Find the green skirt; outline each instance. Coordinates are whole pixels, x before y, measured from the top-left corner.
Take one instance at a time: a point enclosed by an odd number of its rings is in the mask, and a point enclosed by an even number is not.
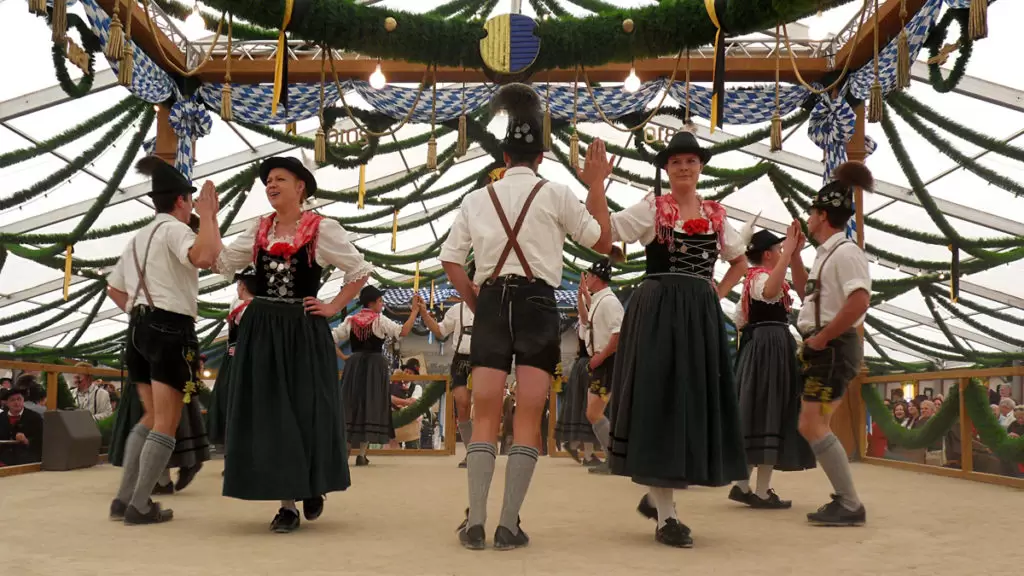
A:
[[[227,438],[223,495],[246,500],[304,499],[346,489],[350,484],[343,412],[340,399],[335,348],[326,318],[306,315],[300,302],[291,303],[255,298],[246,310],[246,320],[240,326],[229,376]]]
[[[209,439],[212,444],[224,444],[227,416],[229,389],[229,379],[230,369],[233,357],[225,352],[212,392],[210,404],[207,409],[206,426]]]

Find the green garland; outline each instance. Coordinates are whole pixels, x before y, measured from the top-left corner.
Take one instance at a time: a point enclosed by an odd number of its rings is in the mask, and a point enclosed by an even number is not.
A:
[[[988,388],[977,378],[972,378],[964,396],[966,411],[983,444],[990,449],[997,456],[1006,461],[1018,463],[1024,463],[1024,437],[1010,438],[1005,428],[1000,425],[990,408],[987,392]]]
[[[84,334],[88,327],[92,325],[100,309],[105,302],[106,298],[106,294],[105,291],[98,291],[98,297],[94,305],[87,316],[84,320],[79,328],[72,337],[65,345],[65,347],[73,347]]]
[[[541,39],[541,50],[531,71],[595,65],[661,56],[712,43],[717,31],[707,14],[703,0],[678,0],[636,9],[621,9],[584,18],[561,17],[538,22],[535,34]],[[479,69],[483,64],[477,44],[484,34],[480,21],[445,20],[433,15],[417,14],[357,3],[351,0],[319,0],[301,21],[292,22],[290,29],[294,36],[316,43],[373,57]],[[764,29],[777,23],[794,21],[824,9],[846,4],[849,0],[733,0],[719,16],[731,34],[740,35]],[[266,3],[259,0],[209,0],[205,3],[217,10],[229,12],[256,25],[272,30],[279,29],[283,16],[283,5]],[[391,16],[399,23],[397,29],[389,33],[384,28],[384,19]],[[627,18],[634,20],[635,30],[630,36],[623,31],[622,21]],[[547,9],[558,15],[561,8],[556,2],[546,2]]]
[[[942,67],[937,63],[928,63],[929,73],[929,82],[938,93],[946,93],[955,89],[964,76],[968,62],[971,56],[973,47],[973,40],[968,32],[969,14],[969,9],[949,9],[938,23],[933,26],[923,45],[929,49],[929,59],[938,56],[945,42],[949,25],[955,18],[960,29],[959,46],[959,52],[953,68],[948,78],[942,78]]]
[[[102,49],[101,41],[92,31],[89,25],[84,22],[77,14],[67,13],[67,31],[74,27],[80,35],[83,50],[88,54],[88,69],[83,75],[80,81],[76,83],[71,79],[66,66],[64,46],[54,42],[51,52],[56,76],[60,86],[67,95],[74,99],[80,98],[90,93],[95,78],[95,54]]]
[[[232,37],[236,40],[256,40],[277,39],[278,31],[254,26],[248,23],[235,20],[232,25]],[[192,13],[193,5],[183,3],[177,0],[152,0],[156,5],[167,14],[183,22]],[[200,14],[203,20],[205,28],[210,31],[216,31],[222,17],[201,9]]]
[[[861,388],[863,400],[873,422],[878,424],[890,446],[897,446],[901,448],[912,449],[926,448],[941,440],[959,418],[959,395],[957,386],[953,388],[937,413],[932,416],[921,428],[907,429],[896,422],[890,410],[884,406],[884,401],[874,384],[863,384]]]
[[[431,381],[427,384],[423,386],[423,391],[420,398],[413,403],[399,410],[392,412],[392,423],[395,428],[399,428],[409,424],[424,414],[438,401],[445,391],[445,381]]]
[[[65,318],[79,309],[94,296],[102,290],[104,286],[101,284],[92,286],[87,290],[83,291],[74,299],[70,299],[65,303],[67,307],[57,314],[41,322],[40,324],[23,329],[16,332],[0,336],[0,342],[10,342],[27,335],[38,332],[48,327]]]

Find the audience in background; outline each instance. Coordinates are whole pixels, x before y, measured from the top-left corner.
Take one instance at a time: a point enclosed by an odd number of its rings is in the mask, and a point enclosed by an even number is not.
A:
[[[95,420],[102,420],[111,415],[113,411],[107,390],[94,383],[91,375],[76,373],[73,377],[73,394],[76,406],[80,409],[88,411]],[[75,367],[92,367],[88,362],[79,362]]]
[[[43,416],[25,408],[26,390],[15,387],[0,392],[7,405],[6,409],[0,416],[0,466],[10,466],[41,462],[43,435]]]

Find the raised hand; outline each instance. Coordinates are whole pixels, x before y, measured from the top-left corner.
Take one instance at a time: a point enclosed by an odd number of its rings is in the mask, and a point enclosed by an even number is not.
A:
[[[600,139],[595,139],[587,149],[585,163],[582,169],[577,168],[577,175],[586,185],[591,186],[603,183],[612,173],[612,167],[615,157],[607,157],[605,143]]]
[[[212,181],[206,180],[203,185],[198,201],[196,205],[197,212],[201,218],[211,218],[215,219],[219,208],[219,202],[215,187]]]

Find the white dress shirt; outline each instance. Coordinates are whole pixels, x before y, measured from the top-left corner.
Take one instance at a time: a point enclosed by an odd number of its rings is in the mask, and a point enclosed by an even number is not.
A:
[[[847,241],[843,232],[837,232],[817,248],[815,259],[809,274],[809,279],[818,279],[818,295],[812,298],[805,298],[798,316],[797,327],[803,335],[815,330],[815,309],[821,305],[821,326],[825,327],[835,317],[845,304],[850,295],[859,290],[865,290],[871,294],[871,281],[867,258],[855,242]],[[838,247],[828,260],[825,270],[821,270],[822,262],[828,253],[840,242],[846,243]],[[859,317],[853,326],[859,326],[864,320],[866,314]]]
[[[654,241],[656,235],[655,222],[655,202],[653,193],[649,193],[642,201],[638,202],[622,211],[611,214],[611,226],[612,242],[624,241],[628,243],[639,242],[645,246]],[[746,245],[739,233],[731,224],[726,217],[722,219],[722,237],[718,240],[721,247],[719,256],[722,261],[728,262],[744,254],[746,250]],[[681,218],[676,221],[674,229],[678,232],[683,232],[683,225],[686,219]],[[710,220],[701,207],[701,215],[711,224]]]
[[[386,339],[389,337],[395,339],[401,339],[402,325],[382,315],[378,315],[374,320],[371,326],[371,330],[374,335],[381,339]],[[351,335],[351,315],[331,331],[336,344],[344,342],[350,339]]]
[[[592,247],[600,238],[600,225],[587,211],[584,205],[567,185],[548,182],[536,195],[517,237],[520,246],[535,277],[554,287],[561,285],[563,265],[562,247],[567,234],[585,247]],[[464,199],[439,256],[440,261],[464,264],[472,247],[475,255],[476,271],[475,281],[480,284],[491,276],[509,239],[486,189],[482,188],[469,193]],[[532,189],[540,179],[528,167],[515,167],[507,170],[504,177],[493,185],[510,227],[514,226]],[[506,260],[500,274],[527,275],[513,249]]]
[[[588,311],[588,318],[590,322],[590,327],[586,341],[588,353],[591,357],[604,350],[613,335],[619,333],[624,315],[624,308],[609,286],[591,295],[591,307]]]
[[[366,261],[349,239],[347,233],[337,221],[325,217],[320,222],[316,243],[315,262],[322,267],[332,265],[345,273],[344,282],[346,284],[368,276],[373,270],[373,266]],[[259,224],[258,220],[222,250],[213,270],[224,275],[230,275],[242,269],[253,262],[253,249]],[[291,242],[293,237],[275,237],[273,225],[268,235],[268,247],[278,242]]]
[[[467,307],[464,303],[460,302],[447,311],[442,322],[438,325],[443,336],[450,334],[454,334],[452,339],[456,344],[456,348],[455,353],[468,355],[470,352],[471,335],[462,335],[462,329],[465,327],[472,327],[474,319],[474,312]]]
[[[197,237],[187,225],[168,214],[157,214],[153,221],[141,229],[125,247],[120,258],[108,277],[108,284],[116,289],[128,293],[127,307],[130,311],[135,305],[147,305],[145,293],[139,288],[139,279],[133,254],[133,244],[138,255],[139,265],[145,269],[146,283],[155,308],[193,317],[197,317],[198,281],[198,272],[189,259],[188,254]],[[152,236],[152,240],[147,263],[146,247]],[[153,233],[159,223],[161,227]]]
[[[113,412],[108,392],[93,382],[84,392],[75,387],[74,394],[76,405],[78,409],[88,411],[95,420],[101,420],[112,414]]]

